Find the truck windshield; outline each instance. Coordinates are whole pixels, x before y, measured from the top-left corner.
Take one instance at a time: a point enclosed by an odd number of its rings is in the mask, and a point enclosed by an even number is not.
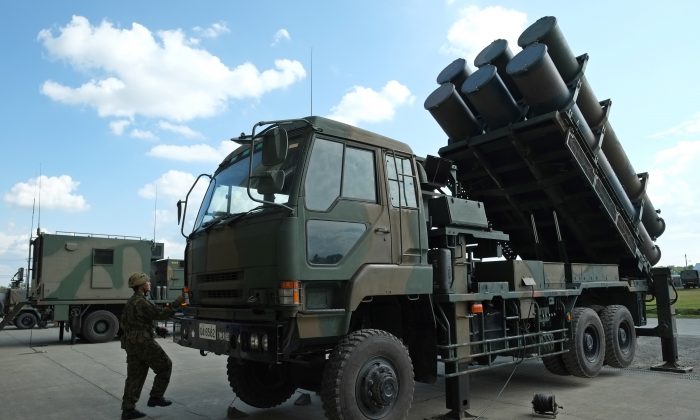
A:
[[[195,231],[220,219],[224,219],[233,215],[245,213],[261,206],[261,203],[255,201],[250,198],[246,190],[248,181],[250,149],[247,145],[238,149],[223,169],[214,176],[208,187],[194,225]],[[300,152],[300,138],[290,138],[286,160],[282,163],[273,167],[265,167],[261,165],[262,144],[257,143],[253,155],[253,177],[250,183],[250,194],[257,199],[263,200],[263,195],[257,192],[257,179],[254,175],[270,170],[283,170],[285,174],[285,180],[283,190],[279,193],[274,195],[274,202],[287,204],[289,200],[289,195],[295,181]]]

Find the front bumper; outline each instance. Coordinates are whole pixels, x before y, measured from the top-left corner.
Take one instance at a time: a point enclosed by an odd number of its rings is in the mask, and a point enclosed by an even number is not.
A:
[[[285,324],[279,323],[240,323],[212,320],[205,320],[188,317],[175,318],[173,341],[182,346],[198,349],[202,352],[210,352],[220,355],[228,355],[240,359],[269,362],[278,362],[284,340],[283,333]]]

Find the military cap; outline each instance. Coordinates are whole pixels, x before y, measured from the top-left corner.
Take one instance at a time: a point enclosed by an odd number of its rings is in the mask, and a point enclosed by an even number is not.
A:
[[[144,273],[136,272],[138,273],[134,273],[129,277],[128,282],[129,287],[132,288],[140,286],[144,284],[149,281],[150,281],[150,277]]]

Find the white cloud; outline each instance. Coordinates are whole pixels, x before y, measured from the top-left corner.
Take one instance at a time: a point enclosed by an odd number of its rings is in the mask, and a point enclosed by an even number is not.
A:
[[[20,257],[26,257],[28,249],[29,238],[28,234],[19,235],[0,232],[0,255],[6,255],[8,254]]]
[[[225,22],[221,21],[213,24],[206,28],[198,27],[194,27],[193,30],[198,33],[200,37],[207,38],[216,38],[222,35],[230,32],[230,30]]]
[[[71,105],[87,105],[95,108],[101,117],[132,118],[137,115],[180,122],[214,115],[226,109],[230,100],[251,98],[256,99],[270,91],[287,87],[306,77],[306,72],[300,61],[284,59],[276,60],[273,68],[262,71],[248,61],[232,68],[223,63],[219,58],[189,42],[181,30],[160,31],[155,34],[139,23],[132,23],[131,28],[120,28],[105,20],[94,26],[84,17],[74,15],[70,22],[55,34],[53,30],[45,29],[39,32],[38,39],[52,58],[66,61],[78,70],[105,76],[86,81],[81,86],[71,87],[52,80],[44,81],[41,92],[55,101]],[[225,26],[218,25],[216,30],[223,31]]]
[[[273,41],[271,45],[272,46],[274,46],[278,44],[282,41],[284,40],[288,41],[292,39],[287,29],[281,28],[274,34]]]
[[[36,201],[36,205],[39,206],[39,199],[42,208],[49,209],[57,209],[72,212],[87,211],[90,207],[83,196],[75,193],[80,183],[73,180],[71,176],[67,175],[63,175],[56,177],[50,177],[43,175],[42,176],[30,179],[26,182],[20,182],[14,185],[9,192],[4,195],[4,200],[8,203],[23,207],[32,207]]]
[[[648,196],[656,208],[662,210],[661,215],[665,220],[667,227],[666,232],[656,241],[662,252],[661,265],[683,265],[686,253],[691,264],[700,261],[700,247],[696,243],[700,233],[700,208],[697,204],[700,200],[700,174],[696,169],[700,160],[700,140],[684,140],[678,142],[674,145],[657,153],[650,174],[648,189]],[[691,127],[692,120],[676,127]],[[678,132],[689,134],[690,130],[683,129]]]
[[[125,120],[121,119],[123,120],[115,120],[110,122],[109,125],[111,132],[116,135],[121,136],[124,132],[127,127],[131,124],[131,120]]]
[[[519,11],[498,6],[490,6],[483,8],[474,5],[470,5],[459,11],[460,18],[448,29],[447,39],[448,43],[442,47],[444,53],[465,58],[471,66],[474,59],[479,52],[493,41],[502,38],[507,40],[512,53],[517,53],[517,39],[524,29],[527,22],[527,14]]]
[[[649,138],[662,139],[669,137],[675,137],[682,136],[695,135],[700,134],[700,113],[697,113],[696,115],[674,127],[652,134]]]
[[[185,146],[175,145],[158,145],[152,148],[147,154],[154,157],[172,160],[188,162],[203,162],[218,163],[239,145],[230,141],[222,141],[217,149],[207,144],[201,144]]]
[[[188,191],[196,177],[190,173],[174,170],[170,170],[162,175],[158,179],[151,183],[147,184],[138,191],[139,196],[148,199],[152,199],[156,197],[156,190],[158,196],[176,199],[184,199]]]
[[[159,124],[160,129],[171,132],[175,133],[189,139],[201,139],[205,137],[202,134],[196,131],[185,125],[178,125],[174,124],[164,121],[160,121]]]
[[[355,125],[361,122],[367,122],[374,123],[393,119],[397,107],[404,105],[413,103],[415,98],[407,87],[394,80],[390,81],[378,92],[370,88],[359,86],[354,87],[342,97],[340,103],[331,108],[331,114],[327,117],[332,119]]]
[[[134,138],[145,140],[155,140],[159,138],[152,132],[147,130],[136,129],[132,129],[129,135]]]
[[[196,178],[193,174],[186,172],[174,170],[170,170],[162,175],[156,180],[143,186],[138,192],[139,196],[146,199],[154,199],[157,193],[159,202],[172,200],[174,205],[177,200],[183,200],[187,198],[187,195]],[[192,228],[193,222],[209,183],[209,179],[203,176],[194,187],[189,197],[185,219],[186,232]],[[162,217],[166,220],[176,220],[174,215],[168,210],[157,210],[157,217]],[[166,254],[173,256],[175,252],[166,248]],[[169,226],[174,227],[173,222]]]

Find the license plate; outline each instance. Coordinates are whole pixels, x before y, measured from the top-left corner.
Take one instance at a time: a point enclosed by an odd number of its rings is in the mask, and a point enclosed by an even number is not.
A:
[[[200,323],[199,326],[199,338],[201,339],[216,340],[216,325],[212,324]]]

